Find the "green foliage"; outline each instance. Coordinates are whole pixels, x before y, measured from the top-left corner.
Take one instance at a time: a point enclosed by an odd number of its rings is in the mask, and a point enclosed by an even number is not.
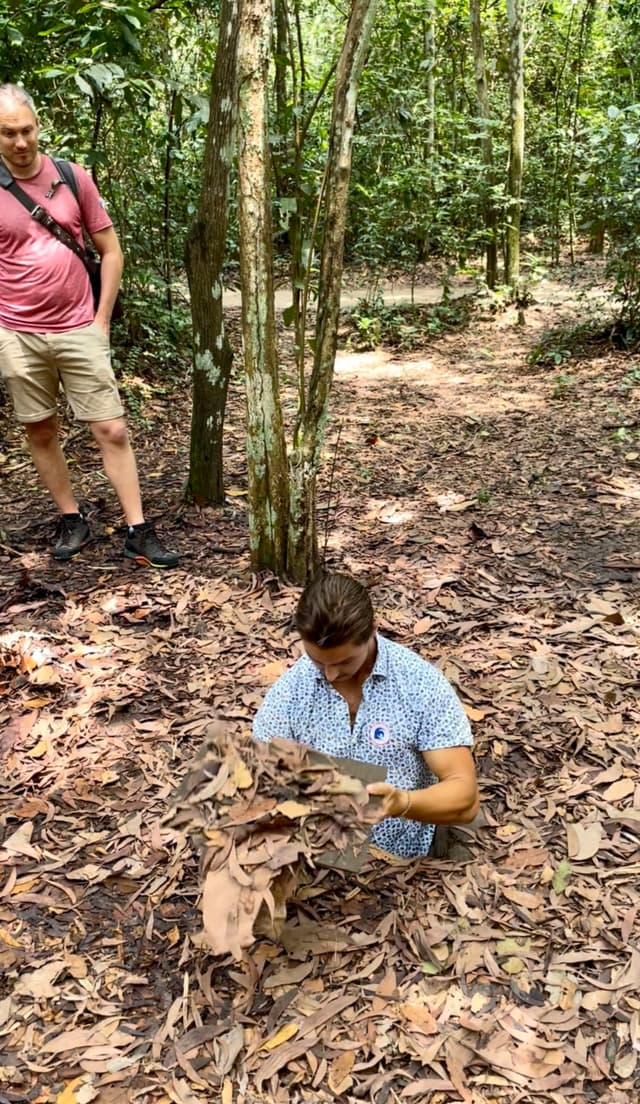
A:
[[[560,347],[553,342],[551,343],[541,342],[535,346],[528,356],[528,363],[553,366],[558,366],[571,358],[572,354],[572,350],[564,347]]]
[[[601,351],[603,345],[610,342],[610,328],[599,314],[598,315],[585,323],[573,323],[560,325],[547,330],[532,348],[527,358],[527,363],[533,366],[556,368],[579,356],[587,356],[594,350]]]
[[[624,396],[627,398],[634,389],[640,387],[640,366],[634,366],[627,371],[621,385],[621,390]]]
[[[41,110],[43,151],[70,157],[89,168],[104,197],[124,249],[126,261],[123,284],[124,332],[131,346],[144,349],[145,371],[174,362],[184,328],[183,253],[185,235],[197,194],[197,178],[208,110],[208,80],[215,44],[214,14],[201,10],[195,20],[193,7],[176,0],[166,8],[150,9],[133,0],[38,0],[30,5],[3,5],[0,0],[0,49],[1,79],[24,83]]]
[[[560,374],[555,377],[554,386],[552,393],[552,398],[559,400],[564,400],[570,397],[575,393],[576,387],[576,381],[570,375],[564,374]]]
[[[361,299],[348,316],[353,329],[348,338],[348,346],[360,350],[371,350],[383,345],[407,352],[424,347],[431,340],[447,332],[464,328],[468,323],[472,310],[472,305],[468,299],[444,300],[439,303],[426,305],[398,304],[385,306],[382,292],[378,289],[371,296]]]
[[[591,182],[597,178],[598,185],[597,214],[605,225],[609,241],[607,273],[614,281],[614,293],[619,305],[619,320],[626,325],[621,331],[627,344],[640,337],[640,103],[633,103],[621,109],[610,104],[607,121],[591,136],[592,158]]]
[[[95,175],[126,251],[125,303],[131,341],[158,345],[158,363],[168,363],[167,346],[181,327],[184,240],[200,187],[201,159],[208,112],[208,87],[217,38],[216,6],[188,0],[151,4],[137,0],[0,0],[0,80],[22,81],[42,108],[43,148],[82,161]],[[497,212],[499,243],[503,245],[509,99],[505,5],[484,5],[482,19],[495,171],[490,176],[482,156],[466,0],[443,0],[436,5],[434,69],[428,43],[429,6],[400,1],[380,9],[359,95],[346,261],[414,273],[435,257],[452,260],[460,269],[487,247],[484,213],[488,201]],[[608,268],[618,305],[618,340],[630,346],[640,334],[640,45],[640,7],[629,0],[557,0],[527,7],[527,108],[523,230],[531,258],[543,251],[554,261],[582,237],[606,240]],[[296,291],[315,279],[314,225],[327,146],[333,71],[344,13],[331,5],[278,1],[274,28],[270,138],[274,175],[274,231],[280,257],[296,256],[287,273]],[[448,324],[446,317],[384,316],[370,304],[360,311],[354,339],[369,347],[390,339],[409,349]],[[562,341],[542,352],[538,363],[561,367],[573,346]],[[237,254],[235,201],[232,195],[227,264],[233,267]],[[434,78],[435,112],[431,119],[430,76]]]
[[[375,267],[390,266],[410,271],[431,257],[451,257],[463,264],[467,256],[478,256],[485,244],[481,213],[488,193],[499,208],[503,201],[503,183],[488,181],[479,141],[480,136],[470,105],[473,100],[473,79],[469,63],[469,36],[467,7],[461,3],[444,7],[436,24],[435,113],[434,145],[430,147],[430,106],[427,83],[430,60],[425,42],[425,21],[423,7],[406,5],[382,10],[378,19],[370,60],[362,79],[361,104],[354,148],[353,193],[347,251],[350,260]],[[496,123],[496,139],[499,145],[501,137]]]
[[[112,324],[112,333],[114,353],[117,363],[123,370],[148,379],[183,379],[185,374],[184,364],[190,360],[191,332],[191,320],[188,305],[183,301],[170,312],[151,284],[151,293],[146,296],[142,293],[131,292],[122,318]]]

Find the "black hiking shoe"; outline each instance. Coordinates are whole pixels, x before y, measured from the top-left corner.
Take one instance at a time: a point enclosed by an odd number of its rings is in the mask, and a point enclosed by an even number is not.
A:
[[[56,533],[56,539],[53,549],[53,557],[60,561],[67,561],[74,557],[89,541],[91,536],[89,527],[83,516],[79,513],[61,515],[58,521]]]
[[[144,522],[135,526],[129,526],[124,546],[124,556],[143,565],[159,568],[176,567],[180,558],[177,552],[167,550],[160,541],[151,522]]]

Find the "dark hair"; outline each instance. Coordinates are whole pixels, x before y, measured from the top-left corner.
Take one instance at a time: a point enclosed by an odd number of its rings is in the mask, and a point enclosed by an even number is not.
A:
[[[318,575],[307,585],[299,600],[295,615],[295,625],[302,639],[321,647],[335,647],[346,643],[361,644],[370,638],[374,631],[374,617],[372,604],[367,590],[360,582],[348,575],[340,573]]]

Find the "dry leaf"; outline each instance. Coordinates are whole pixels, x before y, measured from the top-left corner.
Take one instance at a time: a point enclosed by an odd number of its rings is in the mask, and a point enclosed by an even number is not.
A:
[[[511,956],[502,963],[502,969],[507,973],[511,975],[518,975],[525,968],[525,964],[521,958],[515,956]]]
[[[348,1092],[354,1082],[351,1075],[355,1060],[355,1051],[345,1051],[332,1061],[329,1070],[327,1081],[330,1089],[334,1094],[339,1095]]]
[[[633,794],[635,789],[635,784],[632,778],[623,778],[609,786],[602,795],[605,800],[612,802],[619,801]]]
[[[463,702],[462,704],[465,713],[469,720],[473,722],[478,722],[483,720],[487,714],[484,710],[473,707],[467,703]]]
[[[41,740],[32,748],[28,751],[26,753],[29,758],[41,758],[49,751],[50,747],[49,739],[45,739]]]
[[[313,811],[312,806],[300,803],[293,800],[288,800],[281,803],[276,806],[277,811],[281,813],[288,818],[293,819],[299,818],[310,815]]]
[[[11,835],[2,843],[2,849],[12,854],[24,855],[36,859],[40,859],[41,853],[38,848],[32,846],[30,842],[33,833],[34,823],[30,821],[23,824]]]
[[[266,664],[259,669],[256,676],[258,681],[263,685],[270,685],[278,679],[288,668],[288,663],[283,660],[276,660]]]
[[[69,1082],[62,1092],[56,1096],[56,1104],[90,1104],[91,1101],[95,1100],[99,1093],[99,1089],[94,1087],[92,1083],[94,1079],[89,1075],[85,1074]]]
[[[593,857],[597,852],[602,841],[603,829],[601,822],[597,821],[587,824],[577,824],[567,823],[568,857],[576,861],[583,861]]]
[[[234,765],[232,777],[236,787],[241,790],[247,789],[251,787],[253,783],[253,779],[251,774],[246,765],[242,760],[238,760]]]
[[[398,1005],[398,1010],[403,1017],[418,1028],[425,1034],[432,1035],[438,1032],[438,1025],[433,1015],[428,1008],[418,1004],[410,1002]]]
[[[14,996],[24,995],[32,997],[36,1000],[47,999],[56,995],[58,991],[54,983],[65,968],[66,963],[62,960],[54,960],[31,972],[24,974],[18,981],[14,989]]]
[[[9,932],[2,928],[0,928],[0,940],[6,945],[10,947],[17,948],[22,945],[16,940],[13,937]]]
[[[287,1042],[297,1034],[299,1027],[298,1023],[290,1022],[279,1029],[277,1033],[261,1045],[259,1050],[273,1050]]]
[[[413,626],[412,631],[415,636],[427,633],[436,623],[435,619],[427,616],[417,621]]]

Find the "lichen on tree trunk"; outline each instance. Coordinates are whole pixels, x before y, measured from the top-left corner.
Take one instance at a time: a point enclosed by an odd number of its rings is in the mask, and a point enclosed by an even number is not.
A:
[[[257,570],[268,568],[280,576],[286,572],[286,538],[288,514],[288,480],[286,448],[280,396],[275,327],[270,172],[267,121],[267,84],[272,12],[270,0],[244,0],[238,48],[239,107],[238,118],[238,162],[240,261],[247,417],[247,446],[249,533],[251,564]]]
[[[485,248],[486,264],[485,269],[487,286],[492,289],[496,286],[498,274],[497,216],[493,192],[495,181],[495,172],[491,126],[491,115],[487,83],[480,4],[480,0],[469,0],[470,25],[476,90],[477,109],[480,126],[482,155],[486,171],[486,180],[484,186],[483,209],[486,237]]]
[[[222,276],[228,219],[228,191],[234,144],[236,92],[236,53],[241,0],[222,0],[220,15],[220,34],[211,83],[209,120],[205,150],[202,185],[197,214],[188,232],[185,250],[185,260],[190,289],[193,330],[193,394],[188,491],[198,503],[221,503],[224,497],[222,452],[224,419],[232,353],[224,328],[222,293]]]
[[[508,196],[505,280],[517,297],[519,291],[520,271],[520,235],[525,123],[524,76],[523,0],[506,0],[509,34],[510,121],[510,145],[508,183]]]
[[[290,496],[287,565],[289,578],[303,583],[318,566],[317,534],[315,516],[315,488],[327,423],[328,407],[336,356],[345,233],[358,83],[367,52],[379,0],[354,0],[336,72],[327,167],[324,220],[314,346],[314,358],[306,399],[296,425],[290,465]]]

